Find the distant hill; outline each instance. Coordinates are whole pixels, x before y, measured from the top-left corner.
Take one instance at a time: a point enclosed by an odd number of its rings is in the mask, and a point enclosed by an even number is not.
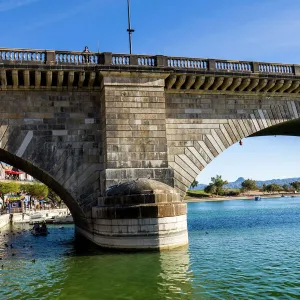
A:
[[[298,178],[294,178],[278,179],[274,179],[262,181],[256,181],[256,183],[258,187],[262,187],[264,183],[265,184],[267,185],[272,184],[278,184],[280,185],[289,184],[292,182],[296,181],[300,181],[300,177]],[[230,182],[224,187],[231,188],[241,188],[241,183],[246,179],[242,177],[240,177],[234,182]],[[200,190],[202,190],[208,185],[204,184],[198,184],[198,186],[193,189]]]

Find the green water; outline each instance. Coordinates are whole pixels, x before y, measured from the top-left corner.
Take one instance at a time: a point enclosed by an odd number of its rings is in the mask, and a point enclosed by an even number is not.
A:
[[[72,225],[60,230],[58,226],[50,226],[50,234],[46,237],[34,237],[27,231],[20,231],[27,228],[15,228],[13,232],[1,230],[0,239],[0,255],[4,269],[0,269],[0,299],[146,299],[296,299],[300,299],[300,198],[283,198],[258,201],[231,201],[188,204],[189,247],[180,250],[157,253],[135,253],[127,254],[102,252],[90,245],[86,251],[73,243],[74,231]],[[5,247],[5,243],[12,244],[13,248]],[[31,259],[36,259],[35,264]]]

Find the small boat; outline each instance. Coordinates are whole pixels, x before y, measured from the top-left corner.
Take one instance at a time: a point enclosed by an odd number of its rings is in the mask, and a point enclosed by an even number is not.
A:
[[[255,201],[260,201],[261,199],[261,197],[259,196],[255,196]]]
[[[288,197],[286,196],[282,194],[281,197]]]
[[[30,215],[30,219],[39,219],[43,218],[43,215],[40,213],[35,213]]]
[[[48,230],[46,224],[47,223],[42,223],[42,225],[39,223],[34,223],[34,225],[32,229],[32,234],[36,236],[47,236],[48,234]]]
[[[69,215],[65,216],[59,216],[55,217],[52,221],[53,224],[73,224],[74,222],[72,215]]]

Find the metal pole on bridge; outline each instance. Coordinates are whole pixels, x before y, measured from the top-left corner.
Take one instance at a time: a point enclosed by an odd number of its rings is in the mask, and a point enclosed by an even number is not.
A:
[[[128,12],[128,27],[127,31],[129,35],[129,42],[130,54],[132,54],[132,34],[135,30],[131,28],[131,22],[130,7],[130,0],[127,0]]]

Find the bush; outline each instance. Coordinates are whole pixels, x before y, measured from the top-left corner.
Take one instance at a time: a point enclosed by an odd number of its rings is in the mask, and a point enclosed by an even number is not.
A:
[[[226,194],[226,196],[236,196],[240,195],[240,191],[228,191]]]
[[[210,196],[211,195],[202,191],[198,190],[199,191],[188,191],[187,194],[188,196],[198,198],[203,198],[207,197],[206,198]]]

